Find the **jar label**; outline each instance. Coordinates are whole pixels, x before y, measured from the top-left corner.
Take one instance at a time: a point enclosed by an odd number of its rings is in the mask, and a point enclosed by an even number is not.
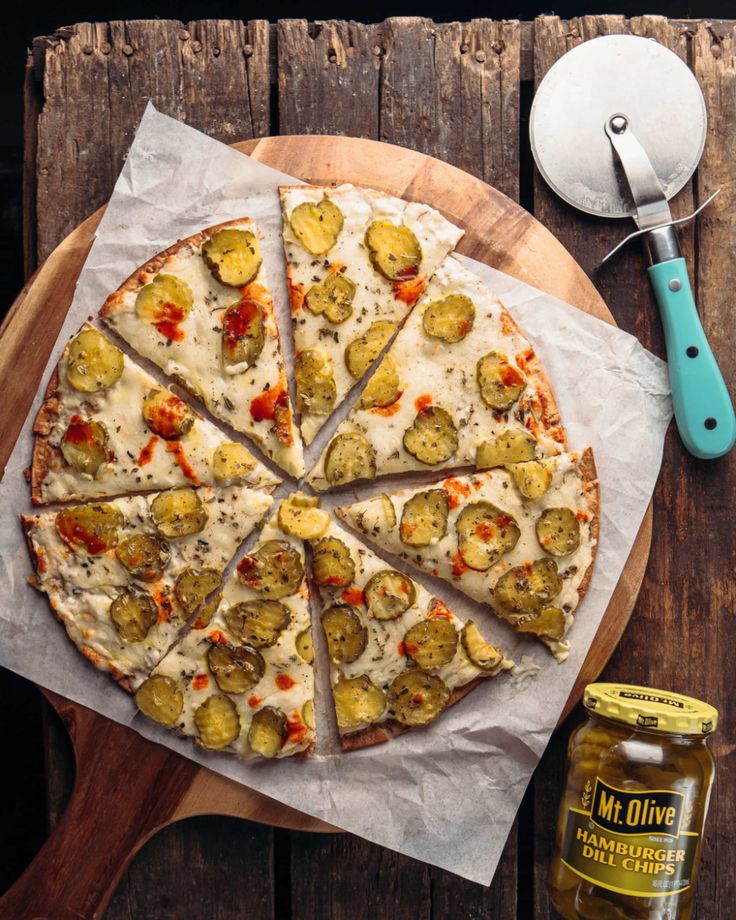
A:
[[[614,788],[597,777],[594,784],[587,782],[582,795],[582,808],[569,808],[560,856],[564,864],[579,876],[599,886],[622,894],[645,897],[664,896],[683,891],[692,885],[692,871],[699,834],[680,830],[685,818],[686,799],[682,793],[666,790],[627,791]]]

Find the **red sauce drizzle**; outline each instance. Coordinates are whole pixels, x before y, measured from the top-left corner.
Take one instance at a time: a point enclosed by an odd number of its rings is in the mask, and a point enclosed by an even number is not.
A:
[[[223,349],[227,352],[234,353],[237,348],[239,341],[247,335],[252,324],[261,319],[261,310],[259,305],[255,300],[244,298],[226,311],[223,321]]]
[[[208,675],[204,674],[199,674],[194,677],[192,682],[192,686],[194,690],[203,690],[207,688],[209,683],[209,679]]]
[[[462,502],[462,500],[470,495],[470,486],[456,478],[449,478],[443,482],[443,488],[447,495],[449,508],[457,508]]]
[[[501,370],[501,380],[504,386],[516,386],[525,382],[525,379],[519,371],[509,363],[504,363],[504,364]]]
[[[440,599],[436,598],[433,602],[430,612],[430,617],[435,618],[444,618],[450,621],[453,621],[453,615],[445,603]]]
[[[398,653],[401,657],[406,657],[407,652],[405,643],[402,641],[399,642],[397,647]]]
[[[262,702],[262,698],[254,695],[248,698],[248,705],[252,708],[256,708]]]
[[[295,711],[290,719],[287,716],[287,726],[288,734],[285,743],[300,743],[304,738],[308,731],[307,726],[303,723],[300,714]]]
[[[142,449],[137,460],[137,464],[140,468],[146,465],[152,460],[155,446],[158,441],[158,436],[153,435]]]
[[[365,597],[363,589],[357,586],[352,586],[347,588],[342,592],[341,599],[346,603],[355,606],[365,605]]]
[[[174,454],[175,459],[183,474],[187,478],[195,485],[201,485],[196,473],[187,460],[183,447],[179,441],[171,441],[166,444],[166,450]]]
[[[460,555],[459,552],[453,554],[452,559],[452,574],[457,577],[462,576],[465,572],[470,571],[470,567],[465,564]]]
[[[284,380],[280,379],[278,383],[252,399],[250,405],[250,413],[255,422],[270,420],[275,421],[277,437],[284,443],[288,445],[292,445],[291,414],[288,403],[288,393]]]
[[[162,303],[156,314],[154,325],[161,334],[170,341],[182,341],[185,336],[184,332],[179,325],[185,318],[186,314],[183,308],[177,304],[169,301]]]
[[[418,267],[412,266],[404,271],[401,278],[394,280],[392,284],[395,299],[404,303],[409,307],[414,305],[425,288],[425,279],[417,277]]]
[[[403,391],[399,391],[395,400],[385,407],[377,406],[370,409],[371,413],[387,417],[393,416],[395,414],[400,410],[400,399],[403,394]]]
[[[95,444],[95,439],[92,423],[86,420],[81,415],[73,415],[69,425],[64,435],[64,440],[72,444]]]
[[[418,412],[422,412],[429,408],[432,404],[432,396],[429,394],[422,394],[415,399],[415,406]]]
[[[175,439],[179,433],[181,424],[188,414],[188,406],[183,400],[174,394],[170,394],[165,401],[155,404],[154,411],[148,411],[146,420],[150,428],[165,439]]]
[[[85,528],[67,517],[59,515],[56,520],[57,529],[61,537],[68,543],[73,546],[75,545],[84,547],[88,554],[93,555],[97,555],[101,554],[107,550],[108,546],[103,540],[87,531]]]
[[[280,689],[285,691],[291,689],[295,685],[295,681],[287,674],[282,674],[277,675],[275,680],[276,684]]]
[[[228,639],[226,635],[220,630],[213,630],[209,636],[210,640],[215,644],[220,645],[224,645],[228,644]]]

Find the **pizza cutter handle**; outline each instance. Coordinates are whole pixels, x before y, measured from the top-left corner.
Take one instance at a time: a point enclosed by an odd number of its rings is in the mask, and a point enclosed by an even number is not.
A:
[[[729,393],[700,321],[690,283],[685,258],[679,257],[649,266],[648,272],[658,304],[664,329],[675,418],[682,441],[689,452],[700,459],[714,459],[729,452],[736,441],[736,418]]]

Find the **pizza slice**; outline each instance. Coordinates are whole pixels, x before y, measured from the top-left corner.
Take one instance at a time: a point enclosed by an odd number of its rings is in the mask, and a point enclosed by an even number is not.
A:
[[[296,355],[297,404],[304,441],[309,444],[352,387],[359,381],[393,336],[440,264],[461,238],[463,232],[426,204],[412,203],[373,190],[346,184],[333,188],[306,185],[281,188],[284,236]]]
[[[381,742],[410,728],[429,723],[476,686],[483,677],[494,676],[514,666],[501,651],[486,641],[473,621],[462,622],[442,601],[403,573],[393,569],[357,539],[331,520],[320,536],[311,539],[313,579],[319,587],[322,603],[321,619],[331,661],[331,684],[342,748],[346,751]]]
[[[34,424],[35,440],[30,474],[32,501],[36,504],[154,490],[180,485],[244,484],[271,488],[281,482],[241,444],[235,442],[196,412],[187,402],[159,383],[91,325],[86,324],[66,345]]]
[[[561,662],[570,650],[565,637],[573,623],[574,614],[589,585],[599,537],[599,486],[591,449],[542,459],[519,462],[473,475],[452,477],[437,483],[381,495],[337,509],[338,515],[371,541],[424,572],[445,579],[473,599],[487,605],[518,632],[538,636]]]
[[[243,756],[285,757],[311,750],[315,742],[313,654],[303,543],[281,527],[283,502],[278,514],[271,517],[254,548],[242,560],[205,617],[200,615],[185,636],[161,661],[136,693],[136,704],[145,715],[191,738],[204,749],[227,751]]]
[[[506,309],[476,275],[450,255],[439,268],[422,297],[307,478],[317,491],[391,473],[461,467],[475,464],[479,469],[494,465],[497,455],[510,463],[556,453],[565,447],[565,436],[552,389],[533,348]]]
[[[173,245],[137,270],[118,290],[109,296],[100,312],[105,321],[140,354],[149,359],[205,405],[212,414],[246,435],[287,472],[299,478],[304,472],[302,444],[293,420],[276,316],[260,252],[260,234],[254,222],[247,217],[210,227]]]
[[[30,582],[47,595],[51,607],[82,654],[99,669],[109,672],[125,689],[133,690],[151,671],[203,600],[219,586],[223,572],[240,544],[259,523],[274,501],[269,495],[240,486],[202,488],[178,487],[162,492],[116,499],[109,502],[67,506],[35,516],[21,516],[35,571]]]

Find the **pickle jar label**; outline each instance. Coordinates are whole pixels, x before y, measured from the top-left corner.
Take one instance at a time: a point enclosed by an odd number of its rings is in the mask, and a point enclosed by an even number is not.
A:
[[[587,783],[582,795],[582,808],[569,808],[561,852],[562,861],[576,874],[601,887],[623,894],[645,897],[662,896],[677,893],[690,887],[699,834],[681,831],[686,807],[685,796],[678,792],[662,790],[628,791],[614,788],[597,777],[594,784]]]

